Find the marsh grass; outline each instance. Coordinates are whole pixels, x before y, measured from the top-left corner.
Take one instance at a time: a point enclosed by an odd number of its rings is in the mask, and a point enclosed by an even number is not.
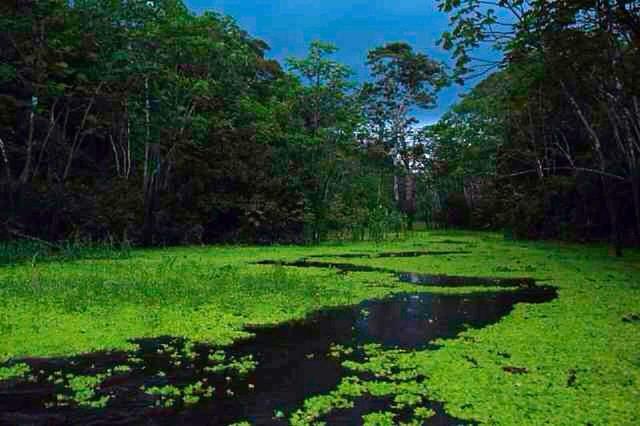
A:
[[[84,259],[128,259],[131,254],[131,246],[126,242],[122,243],[108,240],[101,242],[84,241],[76,239],[56,244],[34,241],[24,240],[0,241],[0,266],[20,264],[34,264]]]

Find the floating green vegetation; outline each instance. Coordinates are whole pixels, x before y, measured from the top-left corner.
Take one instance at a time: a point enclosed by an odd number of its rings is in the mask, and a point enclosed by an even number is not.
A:
[[[385,395],[393,399],[387,412],[367,414],[366,419],[387,424],[398,424],[397,419],[390,423],[388,417],[402,407],[414,406],[412,423],[422,424],[421,417],[434,415],[421,401],[444,401],[447,412],[455,417],[494,424],[622,424],[633,425],[640,400],[640,337],[634,315],[640,304],[640,288],[637,277],[638,252],[631,252],[625,260],[608,258],[605,247],[587,246],[557,246],[547,243],[506,243],[487,235],[488,241],[478,244],[479,253],[456,266],[463,273],[482,275],[487,272],[518,275],[534,269],[539,277],[560,287],[560,298],[547,304],[517,306],[512,313],[497,324],[480,329],[468,329],[457,338],[437,341],[438,350],[405,351],[385,349],[377,345],[366,345],[364,361],[344,360],[342,364],[357,376],[347,378],[330,394],[308,399],[303,408],[292,415],[292,420],[302,424],[315,421],[334,410],[349,406],[361,395]],[[434,271],[449,272],[445,265],[435,263],[428,265],[394,261],[396,269],[417,270],[429,268]],[[433,260],[424,258],[421,262],[429,263]],[[498,267],[502,262],[510,267]]]
[[[339,273],[335,270],[252,265],[264,259],[291,261],[313,255],[442,249],[444,241],[464,242],[472,252],[464,256],[436,256],[373,258],[348,258],[349,263],[400,271],[434,274],[515,277],[531,276],[558,287],[559,298],[546,304],[520,304],[498,323],[481,329],[468,329],[454,339],[437,341],[437,350],[402,351],[372,346],[363,348],[366,358],[357,362],[349,348],[332,348],[328,354],[342,360],[351,373],[334,391],[309,398],[289,419],[295,424],[317,421],[335,409],[352,407],[358,397],[379,394],[390,400],[388,410],[370,415],[411,411],[413,423],[430,413],[425,401],[442,401],[447,412],[454,417],[494,424],[621,424],[635,425],[640,398],[640,320],[640,251],[626,250],[624,259],[609,258],[606,246],[507,241],[495,233],[419,232],[404,240],[379,243],[325,244],[314,247],[279,246],[267,247],[197,247],[131,251],[126,257],[108,256],[40,260],[4,264],[0,269],[0,380],[30,378],[26,357],[64,356],[100,350],[130,350],[126,366],[136,369],[143,364],[131,339],[170,336],[220,346],[250,335],[243,327],[275,324],[301,318],[318,309],[350,304],[399,292],[463,293],[490,289],[423,287],[398,282],[393,274],[376,272]],[[71,382],[65,375],[53,377],[66,399],[62,403],[101,403],[98,376]],[[253,359],[227,359],[228,355],[212,353],[207,368],[232,368],[237,373],[251,371]],[[194,345],[186,345],[176,350],[174,369],[185,368],[197,351]],[[205,397],[198,389],[186,392],[183,384],[179,385],[180,398],[166,397],[182,404]],[[128,373],[114,366],[113,373]]]
[[[248,355],[237,358],[232,356],[228,358],[223,351],[217,351],[209,355],[209,361],[214,363],[216,365],[204,367],[204,371],[211,373],[226,373],[230,374],[233,373],[239,376],[243,376],[256,369],[257,364],[252,355]]]
[[[411,285],[389,286],[389,277],[381,274],[337,275],[335,271],[311,270],[290,270],[285,268],[245,265],[244,260],[255,259],[259,253],[256,249],[246,248],[247,257],[243,258],[244,249],[233,249],[221,255],[215,253],[218,249],[183,249],[183,255],[165,256],[162,250],[143,252],[126,260],[84,260],[39,264],[34,267],[19,264],[0,268],[0,297],[3,307],[0,314],[0,329],[3,337],[0,341],[0,362],[23,357],[62,356],[101,350],[123,350],[134,351],[138,348],[130,339],[163,336],[180,336],[192,341],[222,345],[250,335],[242,328],[246,325],[270,325],[293,319],[300,319],[322,306],[335,306],[357,303],[369,297],[383,297],[391,292],[412,289]],[[283,248],[282,253],[293,252],[293,248]]]
[[[10,366],[0,367],[0,380],[19,379],[23,379],[30,373],[31,369],[27,364],[23,363],[17,363]]]
[[[132,371],[133,370],[130,366],[126,365],[118,365],[113,368],[113,372],[118,373],[127,373]]]
[[[194,384],[188,385],[182,391],[184,403],[187,405],[191,405],[197,403],[202,398],[209,398],[213,395],[214,389],[213,387],[204,385],[202,381],[199,381]]]
[[[330,348],[329,355],[334,358],[340,358],[348,356],[354,353],[354,349],[350,347],[346,347],[342,345],[336,344],[332,344]]]
[[[315,396],[307,399],[304,403],[303,408],[298,410],[293,413],[290,419],[291,426],[304,426],[315,423],[323,416],[329,413],[335,409],[353,408],[354,405],[353,400],[362,395],[363,391],[357,377],[348,377],[343,380],[335,391],[328,394]]]
[[[223,363],[226,359],[226,354],[224,350],[217,350],[208,355],[208,359],[210,362],[217,363]]]
[[[152,395],[158,398],[155,402],[155,406],[167,408],[172,407],[179,403],[189,406],[198,403],[201,399],[212,398],[215,388],[206,384],[204,380],[180,387],[173,385],[146,387],[140,388],[147,394]]]
[[[82,407],[97,408],[104,408],[110,399],[110,395],[98,395],[97,391],[101,383],[109,374],[87,375],[78,375],[68,374],[64,375],[60,372],[56,372],[51,376],[49,376],[49,381],[57,385],[62,385],[64,390],[56,395],[56,405],[63,406],[71,404],[75,404]]]
[[[394,413],[388,412],[375,412],[373,413],[365,414],[363,417],[363,422],[364,426],[392,426],[396,424],[394,420],[395,417]]]
[[[382,413],[372,413],[365,419],[365,424],[399,424],[394,419],[395,415],[409,408],[413,409],[413,417],[410,422],[424,420],[426,414],[431,412],[420,405],[427,401],[429,393],[428,384],[420,373],[410,368],[398,368],[397,357],[411,352],[396,349],[384,350],[379,344],[364,345],[365,360],[361,362],[349,360],[342,362],[346,368],[357,374],[367,373],[367,379],[352,375],[343,379],[336,389],[328,394],[313,397],[305,401],[304,407],[293,414],[290,421],[295,425],[302,425],[316,422],[324,416],[337,409],[353,408],[358,398],[369,397],[377,398],[384,397],[390,400],[390,411]]]
[[[167,408],[172,407],[176,401],[180,399],[182,395],[180,389],[172,385],[167,385],[163,386],[157,386],[146,388],[144,387],[140,390],[144,390],[147,394],[155,396],[159,398],[155,403],[156,406]]]
[[[429,408],[423,407],[416,407],[414,411],[414,416],[415,420],[419,422],[419,424],[421,424],[425,421],[432,417],[436,414],[435,411]]]

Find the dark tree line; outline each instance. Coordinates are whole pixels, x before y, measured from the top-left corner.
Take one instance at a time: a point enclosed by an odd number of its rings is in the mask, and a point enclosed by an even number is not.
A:
[[[215,13],[191,14],[181,0],[19,0],[0,4],[0,238],[32,238],[54,241],[69,239],[126,241],[148,245],[224,241],[317,241],[334,232],[357,238],[379,238],[386,232],[403,226],[405,216],[398,192],[399,160],[408,150],[404,129],[409,121],[408,107],[413,103],[430,104],[437,88],[444,81],[442,67],[400,42],[371,52],[370,61],[378,79],[363,88],[352,83],[349,69],[330,58],[336,47],[318,42],[312,44],[307,58],[291,59],[285,68],[265,56],[269,46],[240,29],[231,18]],[[379,131],[392,128],[392,135]]]
[[[410,226],[417,217],[433,224],[500,229],[525,238],[609,239],[617,249],[640,240],[640,1],[441,0],[441,10],[451,14],[452,27],[440,40],[456,59],[453,79],[484,78],[434,126],[418,130],[412,111],[433,106],[438,89],[450,80],[442,66],[404,43],[391,43],[371,50],[366,59],[373,79],[361,85],[354,83],[350,69],[332,59],[337,47],[315,41],[304,58],[290,58],[284,66],[267,58],[268,46],[239,28],[231,18],[216,13],[192,14],[180,0],[40,0],[18,0],[0,5],[0,238],[71,239],[127,241],[146,245],[226,241],[318,241],[333,234],[353,238],[383,238],[385,233]],[[501,61],[474,58],[476,47],[489,44],[503,52]]]
[[[457,58],[457,73],[460,78],[488,75],[477,87],[430,130],[435,160],[441,167],[434,169],[443,177],[459,176],[469,184],[476,182],[476,191],[483,201],[468,216],[472,225],[505,226],[517,236],[532,238],[610,239],[619,254],[622,244],[637,242],[640,237],[640,64],[640,1],[574,0],[548,1],[500,0],[495,2],[443,1],[440,7],[451,14],[454,26],[442,39],[444,46],[452,50]],[[496,62],[476,60],[473,56],[474,49],[484,44],[496,46],[504,53],[504,59]]]

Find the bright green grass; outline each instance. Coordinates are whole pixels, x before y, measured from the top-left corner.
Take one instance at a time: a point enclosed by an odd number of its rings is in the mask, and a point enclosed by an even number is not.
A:
[[[559,287],[559,298],[549,304],[517,306],[513,313],[491,327],[468,331],[456,339],[442,341],[438,351],[403,352],[369,348],[368,363],[346,363],[355,376],[358,371],[376,372],[397,385],[381,385],[374,380],[355,384],[351,378],[329,395],[309,399],[292,420],[307,423],[331,407],[334,400],[344,405],[359,392],[393,395],[401,402],[410,395],[413,406],[425,397],[444,401],[450,415],[499,424],[635,424],[640,406],[640,324],[622,318],[640,311],[640,251],[628,251],[623,259],[608,258],[606,247],[504,241],[500,236],[488,233],[422,232],[400,241],[382,243],[328,244],[317,247],[198,247],[157,250],[133,250],[128,258],[35,262],[0,267],[0,361],[25,357],[65,355],[104,349],[131,349],[130,338],[169,335],[224,344],[246,335],[242,325],[274,323],[304,316],[311,311],[328,306],[357,303],[361,300],[418,288],[395,282],[391,275],[374,273],[337,274],[330,270],[256,266],[249,263],[261,259],[291,260],[314,254],[416,250],[471,250],[471,255],[394,258],[333,259],[340,262],[372,265],[403,271],[464,275],[533,276]],[[372,425],[392,421],[393,413],[373,413],[365,420]],[[0,369],[0,378],[26,373],[21,366]],[[526,375],[504,372],[505,365],[528,369]],[[426,382],[411,384],[411,375],[425,375]],[[448,240],[467,241],[465,245],[442,243]],[[387,365],[396,366],[389,374]]]

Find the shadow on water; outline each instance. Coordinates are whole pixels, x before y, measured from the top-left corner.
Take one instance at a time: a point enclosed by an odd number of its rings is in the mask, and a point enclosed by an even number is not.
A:
[[[528,277],[502,278],[504,277],[477,277],[429,274],[409,273],[399,273],[398,277],[400,281],[431,286],[444,286],[453,287],[476,286],[509,287],[534,287],[536,283],[535,279]]]
[[[379,253],[376,257],[382,258],[395,257],[409,257],[432,256],[446,256],[450,255],[471,254],[471,251],[465,251],[459,250],[457,251],[416,251],[394,252],[383,252]]]
[[[402,257],[438,256],[456,255],[465,254],[470,254],[473,252],[467,251],[404,251],[402,252],[392,252],[370,253],[349,253],[327,254],[310,255],[309,258],[379,258]]]
[[[300,267],[304,268],[309,267],[335,269],[341,272],[370,272],[393,273],[396,271],[385,268],[362,265],[357,265],[348,263],[330,262],[311,261],[304,259],[299,259],[301,260],[291,261],[266,260],[254,262],[259,265],[268,265],[292,267]]]
[[[398,272],[391,269],[376,267],[365,265],[358,265],[346,263],[311,261],[304,259],[289,262],[268,260],[256,262],[256,264],[265,265],[275,265],[291,267],[300,267],[304,268],[309,267],[335,269],[342,273],[355,272],[375,272],[396,274],[400,281],[414,284],[431,286],[450,287],[485,286],[488,287],[534,287],[536,283],[535,279],[528,277],[479,277],[461,276],[441,274],[425,274],[409,272]]]
[[[36,377],[34,382],[0,383],[0,424],[81,424],[86,425],[109,424],[145,424],[149,425],[190,424],[224,425],[246,419],[253,424],[286,424],[284,419],[310,396],[330,392],[348,372],[341,365],[341,361],[330,355],[332,344],[356,348],[367,343],[377,343],[383,346],[410,349],[427,348],[435,338],[452,338],[468,327],[482,327],[496,322],[511,311],[515,303],[544,303],[556,297],[555,289],[547,287],[534,287],[505,292],[461,295],[401,294],[382,300],[370,300],[355,306],[320,311],[303,320],[272,327],[252,329],[256,336],[223,349],[227,360],[251,358],[258,363],[254,370],[243,375],[231,369],[214,371],[210,368],[221,348],[201,345],[185,349],[185,341],[175,338],[137,340],[140,348],[137,354],[115,353],[95,353],[72,358],[25,360],[31,365]],[[110,395],[109,403],[102,409],[79,408],[72,403],[65,407],[54,404],[45,410],[45,404],[53,404],[62,390],[60,385],[46,379],[53,376],[64,377],[68,374],[85,375],[100,373],[119,365],[127,365],[131,370],[112,373],[97,389],[95,397]],[[189,407],[180,401],[170,408],[155,407],[159,397],[145,393],[140,387],[172,385],[182,389],[199,381],[215,388],[214,394]],[[360,424],[362,414],[384,408],[386,402],[372,397],[364,397],[357,400],[354,408],[337,410],[325,417],[329,424]],[[439,403],[428,403],[437,412],[429,424],[449,425],[463,423],[446,414]]]

